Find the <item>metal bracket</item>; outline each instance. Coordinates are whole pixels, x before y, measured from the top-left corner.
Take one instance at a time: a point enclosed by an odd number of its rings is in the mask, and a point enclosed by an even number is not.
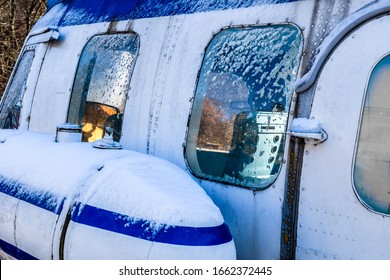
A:
[[[325,130],[321,128],[320,124],[317,120],[304,118],[296,118],[292,120],[290,129],[287,133],[292,136],[295,137],[304,139],[306,144],[311,144],[316,145],[321,143],[327,140],[328,136]]]
[[[28,39],[25,44],[26,46],[40,43],[44,43],[55,40],[59,40],[60,34],[57,27],[50,27],[52,26],[34,31],[31,32]]]
[[[304,139],[305,143],[308,144],[316,145],[322,143],[327,140],[328,136],[328,135],[325,130],[321,129],[321,131],[319,132],[298,132],[290,131],[287,133],[291,135],[291,136]]]

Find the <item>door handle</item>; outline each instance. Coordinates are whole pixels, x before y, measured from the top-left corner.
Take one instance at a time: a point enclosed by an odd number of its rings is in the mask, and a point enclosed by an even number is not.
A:
[[[328,136],[326,132],[321,126],[319,122],[313,119],[301,118],[296,118],[292,120],[290,128],[287,133],[294,137],[305,139],[305,143],[314,145],[319,144],[327,140]]]

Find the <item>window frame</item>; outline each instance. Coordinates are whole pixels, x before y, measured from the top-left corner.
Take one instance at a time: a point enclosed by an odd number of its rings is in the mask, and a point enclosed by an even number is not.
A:
[[[66,121],[69,122],[71,110],[72,110],[72,104],[73,90],[75,86],[78,75],[79,68],[83,53],[93,38],[100,36],[126,35],[133,35],[136,39],[136,51],[134,55],[134,59],[133,66],[129,74],[129,78],[128,89],[126,93],[126,97],[123,106],[123,110],[122,114],[124,117],[127,102],[128,98],[128,94],[131,87],[131,83],[134,72],[136,65],[140,52],[140,47],[141,43],[140,36],[138,33],[131,31],[126,31],[124,32],[98,33],[88,38],[87,42],[84,45],[80,53],[79,52],[79,57],[74,75],[71,92],[69,99],[67,112],[66,117]],[[123,123],[123,116],[122,121],[120,129],[122,135]],[[111,105],[103,104],[103,105],[112,107]],[[121,137],[120,135],[118,142],[120,141]],[[87,94],[86,98],[89,96]],[[79,112],[80,114],[80,107]],[[104,138],[104,131],[103,136]],[[84,114],[85,117],[85,111]]]
[[[190,165],[187,153],[188,151],[188,144],[190,136],[191,120],[196,110],[194,110],[197,91],[201,77],[202,69],[205,64],[209,46],[210,46],[215,38],[223,31],[231,29],[245,29],[280,26],[293,27],[296,29],[297,35],[297,39],[300,40],[298,53],[296,57],[297,64],[295,74],[297,79],[300,68],[304,45],[304,37],[301,28],[296,24],[288,22],[281,22],[281,23],[246,25],[234,25],[223,27],[219,31],[215,32],[207,44],[204,50],[201,64],[198,71],[192,98],[191,99],[191,107],[187,122],[187,126],[183,148],[183,155],[186,166],[190,173],[199,179],[217,183],[247,189],[254,191],[262,191],[267,189],[273,185],[278,179],[283,167],[283,165],[286,161],[288,146],[287,128],[290,120],[290,112],[294,103],[293,100],[295,92],[292,88],[290,97],[289,95],[290,100],[288,106],[285,111],[286,117],[285,129],[283,133],[283,140],[280,144],[282,151],[282,156],[283,158],[278,171],[272,180],[264,186],[246,185],[242,182],[229,182],[210,176],[202,176],[196,173]],[[200,108],[199,123],[201,120],[203,105]],[[198,160],[196,160],[199,169],[199,165]],[[294,83],[294,79],[291,82],[292,85]],[[199,132],[197,136],[199,139]]]

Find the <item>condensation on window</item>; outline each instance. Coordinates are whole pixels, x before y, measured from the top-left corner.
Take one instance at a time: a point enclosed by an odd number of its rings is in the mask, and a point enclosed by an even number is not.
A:
[[[113,34],[111,35],[99,35],[94,37],[88,42],[81,55],[75,81],[72,92],[72,96],[69,109],[68,122],[82,125],[83,137],[83,141],[91,142],[103,138],[104,134],[110,130],[115,141],[119,141],[121,135],[123,115],[131,78],[138,49],[138,36],[134,34]]]
[[[274,25],[270,26],[243,28],[231,28],[223,30],[214,37],[207,48],[202,67],[200,73],[191,116],[186,147],[186,156],[189,166],[194,173],[200,177],[252,188],[265,188],[273,182],[279,172],[283,158],[284,142],[287,121],[287,117],[292,96],[292,82],[295,80],[300,57],[302,41],[299,29],[292,25]]]
[[[390,56],[386,56],[376,65],[371,74],[367,90],[363,112],[353,175],[356,192],[362,202],[371,210],[385,214],[390,214],[390,121]]]
[[[22,106],[22,101],[26,90],[26,86],[27,78],[30,72],[35,53],[35,50],[31,49],[24,52],[17,68],[7,92],[4,95],[4,99],[1,105],[0,116],[0,128],[5,129],[17,129],[19,125],[19,121],[20,113]]]

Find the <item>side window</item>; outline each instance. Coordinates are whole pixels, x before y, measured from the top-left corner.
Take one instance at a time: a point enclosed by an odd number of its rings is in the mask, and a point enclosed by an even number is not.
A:
[[[390,121],[390,54],[381,60],[374,68],[369,79],[362,116],[360,132],[355,160],[354,170],[353,174],[354,178],[354,185],[358,196],[367,207],[377,212],[386,214],[390,214]]]
[[[23,97],[26,90],[26,84],[28,75],[29,75],[34,57],[35,51],[33,48],[24,52],[17,67],[7,91],[4,95],[1,105],[0,110],[0,128],[5,129],[17,129],[19,126],[19,120]]]
[[[68,122],[82,125],[82,140],[86,142],[91,142],[103,138],[104,134],[109,132],[113,137],[114,141],[119,141],[121,136],[122,126],[122,120],[131,77],[133,71],[138,50],[139,42],[138,36],[134,34],[112,34],[108,35],[99,35],[92,38],[85,47],[81,55],[72,92],[68,116]]]
[[[186,148],[186,158],[191,171],[199,177],[255,189],[266,188],[275,181],[280,170],[283,158],[284,142],[288,114],[292,92],[292,84],[296,77],[301,51],[302,39],[299,29],[291,25],[276,25],[270,26],[225,29],[214,37],[207,48],[199,76],[188,132]]]

